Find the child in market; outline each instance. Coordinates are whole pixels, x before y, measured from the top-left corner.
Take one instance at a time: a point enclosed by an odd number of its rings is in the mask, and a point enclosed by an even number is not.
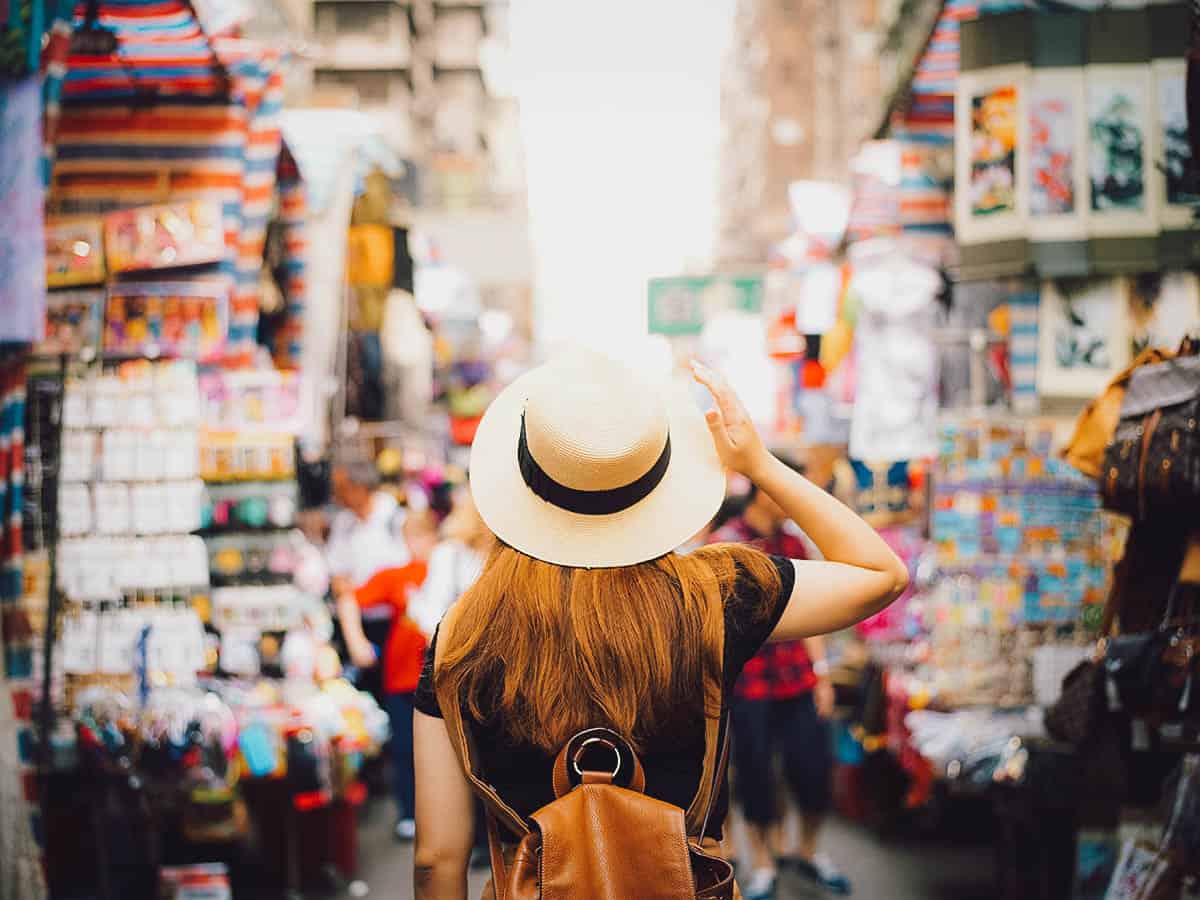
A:
[[[349,652],[356,665],[366,668],[376,663],[376,650],[363,633],[360,610],[389,604],[393,612],[392,623],[383,652],[382,675],[384,698],[392,733],[393,788],[397,809],[396,838],[410,841],[414,836],[415,788],[413,766],[413,697],[420,675],[426,648],[426,637],[408,616],[410,600],[425,581],[428,556],[437,540],[437,523],[431,512],[410,513],[403,526],[403,535],[413,559],[407,565],[382,569],[357,588],[350,589],[344,582],[337,585],[338,613]]]

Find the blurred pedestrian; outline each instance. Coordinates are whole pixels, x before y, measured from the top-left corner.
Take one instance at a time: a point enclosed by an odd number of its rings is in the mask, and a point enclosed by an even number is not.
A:
[[[440,527],[440,540],[429,557],[428,574],[419,594],[410,606],[409,616],[427,636],[431,637],[447,610],[474,582],[482,570],[484,562],[494,543],[494,537],[479,515],[468,489],[464,486],[454,490],[451,510]]]
[[[416,900],[463,900],[472,839],[472,794],[461,759],[479,774],[475,787],[492,798],[497,853],[511,858],[532,814],[555,800],[552,772],[555,759],[585,728],[608,727],[621,763],[611,777],[642,779],[650,797],[677,808],[681,832],[685,821],[692,839],[715,851],[726,812],[723,792],[712,793],[718,742],[711,724],[746,663],[768,639],[796,639],[849,626],[887,606],[907,584],[907,571],[883,541],[850,510],[768,455],[743,406],[719,375],[698,367],[696,374],[718,401],[705,422],[687,392],[647,384],[634,372],[598,354],[579,352],[523,375],[493,401],[479,426],[471,456],[471,488],[481,515],[499,539],[478,580],[443,619],[428,654],[416,697],[417,819],[414,883]],[[725,467],[746,475],[780,503],[817,544],[828,561],[797,561],[732,544],[706,547],[688,555],[673,552],[713,518],[723,497]],[[671,863],[656,846],[633,858],[586,860],[541,855],[540,862],[561,893],[596,897],[618,873],[649,879],[666,877]],[[578,821],[574,843],[611,847],[616,836]],[[642,767],[623,765],[635,748]]]
[[[833,755],[828,721],[833,712],[834,698],[823,635],[799,640],[768,643],[744,668],[735,686],[730,714],[734,731],[733,759],[736,775],[736,795],[741,805],[751,852],[750,875],[744,884],[746,900],[773,898],[778,865],[792,869],[803,878],[835,893],[850,894],[850,882],[818,848],[820,832],[832,801]],[[766,493],[752,486],[748,495],[723,507],[730,517],[710,535],[712,541],[746,543],[770,554],[805,560],[809,555],[807,542],[794,529],[785,510]],[[782,774],[800,821],[784,829],[786,817],[779,801],[777,757],[782,761]],[[800,473],[802,468],[787,464]]]
[[[428,560],[436,535],[433,515],[424,513],[411,515],[403,526],[402,533],[413,558],[405,565],[380,570],[354,590],[348,590],[348,583],[342,581],[338,598],[338,615],[352,660],[363,669],[376,667],[379,652],[363,632],[361,614],[384,606],[391,611],[390,625],[382,655],[381,677],[384,707],[388,713],[391,730],[393,792],[397,809],[396,838],[410,841],[415,835],[415,791],[413,767],[413,698],[419,679],[427,644],[425,635],[409,616],[409,606],[425,580]]]

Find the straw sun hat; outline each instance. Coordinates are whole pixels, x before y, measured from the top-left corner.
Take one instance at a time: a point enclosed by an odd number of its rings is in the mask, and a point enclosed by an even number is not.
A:
[[[519,377],[492,402],[479,426],[470,457],[470,487],[483,520],[500,539],[527,555],[558,565],[595,568],[631,565],[661,556],[689,540],[712,520],[725,494],[725,476],[704,418],[684,383],[657,384],[599,353],[581,351],[552,361]]]

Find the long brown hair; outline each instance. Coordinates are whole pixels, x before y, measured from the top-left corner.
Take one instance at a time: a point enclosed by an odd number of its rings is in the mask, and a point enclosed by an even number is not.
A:
[[[781,583],[778,572],[767,556],[752,548],[731,544],[708,547],[687,555],[671,554],[633,566],[597,569],[568,568],[539,561],[497,541],[478,580],[457,604],[439,656],[435,678],[439,694],[459,697],[473,719],[498,723],[510,739],[556,753],[577,731],[596,726],[609,726],[638,746],[646,736],[661,735],[686,717],[717,713],[722,662],[723,607],[741,578],[759,587],[751,596],[776,597]]]

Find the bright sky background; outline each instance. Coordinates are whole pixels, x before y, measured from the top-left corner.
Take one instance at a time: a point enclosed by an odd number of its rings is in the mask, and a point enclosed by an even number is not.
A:
[[[610,351],[626,347],[645,332],[646,279],[707,267],[715,234],[721,57],[728,37],[734,0],[511,0],[511,31],[515,84],[522,111],[533,238],[536,257],[540,336],[546,346],[578,340]]]

